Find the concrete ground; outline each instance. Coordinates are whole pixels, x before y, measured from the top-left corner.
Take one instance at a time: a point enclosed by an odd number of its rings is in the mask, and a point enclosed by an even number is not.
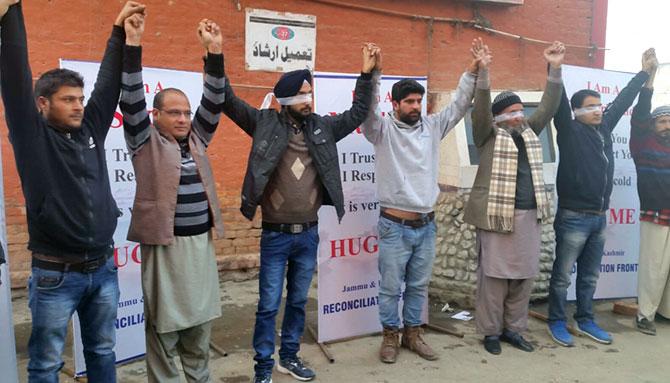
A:
[[[484,350],[479,336],[475,334],[474,323],[458,321],[439,311],[440,303],[434,302],[431,312],[431,323],[464,332],[464,338],[428,331],[425,339],[442,355],[438,361],[428,362],[403,349],[395,365],[382,364],[377,358],[380,336],[372,336],[328,345],[336,361],[330,364],[308,333],[304,338],[301,355],[317,373],[316,381],[325,382],[387,383],[396,382],[484,382],[619,383],[643,382],[670,383],[670,321],[657,321],[658,336],[643,335],[634,329],[632,318],[611,313],[612,302],[602,301],[596,304],[598,322],[613,334],[614,344],[602,345],[582,337],[576,338],[576,347],[567,348],[556,345],[549,337],[544,322],[529,318],[529,330],[525,337],[537,348],[534,353],[524,353],[503,343],[503,353],[498,356],[490,355]],[[257,279],[243,282],[225,282],[221,284],[224,315],[214,325],[213,341],[229,353],[226,358],[212,352],[211,368],[214,382],[240,383],[253,381],[253,351],[251,347],[255,308],[257,300]],[[26,382],[27,343],[30,332],[30,319],[25,292],[15,292],[13,301],[20,381]],[[118,381],[126,383],[146,382],[145,362],[141,360],[118,367]],[[316,289],[312,287],[308,309],[308,322],[314,325],[316,321]],[[292,378],[275,372],[273,378],[275,383],[294,382]],[[71,344],[65,352],[66,366],[72,367]],[[532,309],[542,313],[546,313],[546,304],[539,304]],[[62,373],[61,382],[74,381]]]

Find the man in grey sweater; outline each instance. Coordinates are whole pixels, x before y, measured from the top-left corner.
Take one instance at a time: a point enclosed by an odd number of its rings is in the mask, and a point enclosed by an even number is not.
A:
[[[383,338],[380,354],[381,362],[395,363],[399,349],[399,328],[401,324],[398,312],[398,306],[402,282],[407,283],[404,294],[402,346],[411,350],[427,360],[434,360],[439,357],[423,339],[421,314],[426,295],[434,258],[436,230],[433,209],[439,193],[437,180],[440,142],[464,116],[473,98],[476,79],[478,58],[473,50],[474,59],[467,71],[461,77],[453,101],[441,112],[425,116],[421,116],[421,103],[426,89],[414,80],[404,79],[394,84],[392,90],[393,112],[382,117],[378,107],[381,60],[380,53],[373,74],[374,94],[369,116],[362,126],[365,137],[374,145],[376,160],[376,172],[379,176],[378,193],[381,209],[378,226],[379,234],[379,268],[381,275],[379,290],[380,321],[383,327]]]

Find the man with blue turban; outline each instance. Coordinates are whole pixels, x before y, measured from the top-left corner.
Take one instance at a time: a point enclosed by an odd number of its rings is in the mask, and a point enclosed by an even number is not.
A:
[[[315,372],[306,367],[298,356],[301,335],[304,329],[307,295],[315,269],[318,244],[317,210],[323,205],[334,205],[339,221],[344,215],[344,203],[336,143],[357,128],[366,118],[372,99],[372,73],[379,48],[373,44],[365,44],[363,48],[363,68],[357,80],[351,109],[340,114],[323,116],[312,113],[312,75],[307,69],[284,73],[259,110],[237,98],[227,80],[223,112],[253,139],[242,190],[241,212],[249,220],[253,219],[258,205],[262,208],[262,225],[259,285],[259,300],[253,342],[255,352],[255,383],[271,383],[275,343],[275,319],[280,306],[285,274],[287,291],[286,305],[281,332],[278,371],[302,381],[313,380]],[[273,97],[277,98],[281,110],[267,109]]]

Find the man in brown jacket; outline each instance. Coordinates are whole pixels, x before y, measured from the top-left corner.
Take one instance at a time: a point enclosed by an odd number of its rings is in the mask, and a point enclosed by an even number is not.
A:
[[[490,60],[480,60],[472,117],[474,141],[479,153],[480,163],[469,201],[466,207],[464,220],[477,227],[477,244],[479,255],[476,307],[476,329],[485,336],[484,347],[491,354],[501,353],[500,340],[507,342],[524,351],[533,351],[533,347],[519,334],[527,328],[528,305],[533,281],[539,270],[541,220],[550,216],[550,202],[544,185],[542,145],[537,137],[547,125],[558,107],[562,90],[561,67],[564,56],[564,46],[557,41],[544,51],[544,56],[549,65],[549,72],[545,91],[536,112],[531,117],[525,118],[523,104],[517,95],[508,91],[500,93],[491,104],[488,68]]]
[[[207,51],[202,99],[193,119],[188,99],[184,93],[174,88],[165,89],[155,96],[153,108],[153,126],[150,121],[144,96],[139,38],[125,45],[122,84],[123,90],[120,103],[126,139],[136,174],[137,186],[128,239],[141,243],[142,263],[142,286],[144,295],[147,367],[149,382],[180,382],[179,373],[172,357],[179,355],[187,382],[211,382],[208,368],[211,321],[221,315],[218,274],[211,232],[212,227],[220,237],[223,233],[222,220],[213,177],[206,151],[218,124],[224,96],[222,38],[219,27],[209,20],[202,20],[198,28],[200,42]]]

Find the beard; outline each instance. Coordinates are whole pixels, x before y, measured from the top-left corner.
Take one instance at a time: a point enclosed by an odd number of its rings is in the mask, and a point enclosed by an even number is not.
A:
[[[399,120],[406,124],[411,126],[412,125],[416,124],[421,118],[421,112],[419,111],[420,112],[415,112],[404,114],[402,114],[398,113],[398,120]]]
[[[515,137],[519,137],[523,133],[524,127],[523,128],[523,123],[516,125],[518,126],[513,126],[509,125],[507,121],[505,121],[497,123],[498,126],[508,132],[511,136]]]
[[[670,130],[663,130],[665,131],[657,132],[656,134],[658,138],[658,139],[662,144],[666,146],[670,146]]]
[[[299,122],[303,122],[308,115],[311,114],[311,107],[309,106],[305,106],[298,110],[296,110],[290,106],[287,109],[287,111],[292,118]]]

